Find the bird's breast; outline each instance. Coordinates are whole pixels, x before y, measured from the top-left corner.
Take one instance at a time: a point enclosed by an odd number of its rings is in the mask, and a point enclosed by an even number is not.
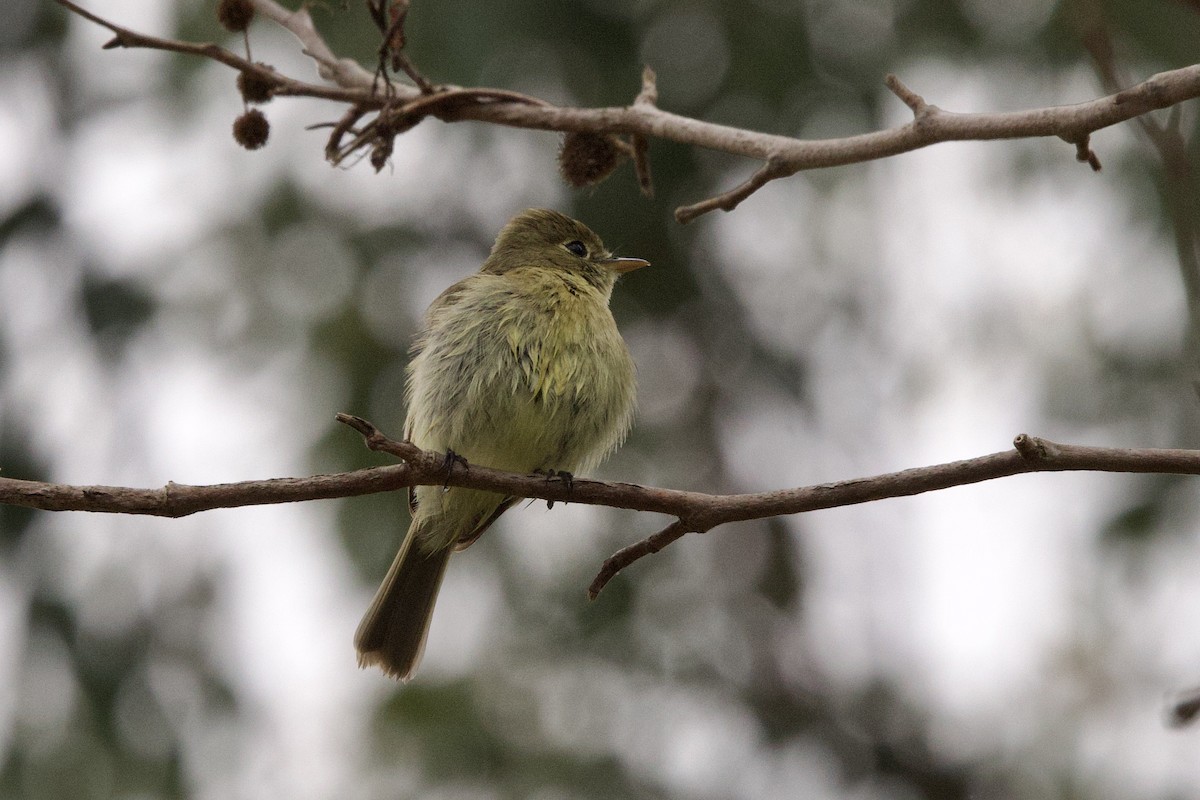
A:
[[[454,313],[430,330],[410,372],[410,436],[423,447],[452,449],[468,458],[494,467],[524,471],[538,468],[575,470],[589,467],[622,440],[631,419],[635,391],[633,364],[603,296],[568,285],[544,286],[536,292],[505,289],[459,300]]]

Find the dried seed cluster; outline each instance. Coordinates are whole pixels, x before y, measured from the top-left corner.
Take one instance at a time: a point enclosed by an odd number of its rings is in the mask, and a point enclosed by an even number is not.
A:
[[[221,25],[231,32],[238,33],[245,31],[254,17],[254,7],[250,0],[219,0],[216,11],[217,17]]]
[[[264,146],[267,142],[270,130],[269,123],[264,114],[257,109],[250,109],[237,118],[233,125],[233,135],[238,144],[248,150],[255,150]]]
[[[609,176],[625,157],[614,135],[586,132],[571,132],[564,135],[558,158],[560,171],[566,183],[577,188],[587,187],[599,183]]]

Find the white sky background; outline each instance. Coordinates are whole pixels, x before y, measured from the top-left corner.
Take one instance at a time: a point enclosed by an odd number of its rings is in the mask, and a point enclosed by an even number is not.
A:
[[[256,323],[238,301],[228,247],[211,232],[245,214],[282,175],[361,225],[462,213],[490,232],[521,207],[565,202],[542,138],[506,131],[486,146],[453,127],[424,125],[403,136],[392,171],[332,170],[321,160],[322,135],[301,128],[330,114],[320,104],[279,100],[271,103],[272,141],[258,154],[238,150],[226,132],[239,107],[228,70],[203,70],[189,117],[137,99],[164,56],[95,50],[103,35],[76,21],[82,89],[125,101],[84,118],[69,140],[55,138],[47,85],[34,61],[0,71],[0,209],[9,210],[40,189],[53,192],[75,237],[74,248],[16,242],[0,255],[0,330],[13,352],[0,373],[0,414],[21,420],[60,481],[152,486],[306,474],[310,447],[342,400],[337,366],[317,361],[301,338],[276,334],[233,355],[228,343],[254,341]],[[1048,360],[1069,360],[1092,333],[1150,351],[1178,340],[1184,323],[1180,288],[1168,244],[1140,225],[1121,187],[1075,163],[1071,147],[1056,141],[1036,144],[1061,153],[1053,170],[1009,180],[1018,145],[943,145],[872,166],[826,190],[800,177],[772,185],[735,212],[695,223],[771,345],[809,358],[816,410],[807,418],[770,393],[748,392],[731,407],[725,447],[742,484],[763,489],[846,478],[1006,449],[1018,431],[1089,443],[1166,446],[1153,419],[1125,429],[1052,430],[1040,414],[1038,385]],[[806,617],[797,629],[796,681],[815,668],[833,685],[851,687],[882,672],[933,712],[949,753],[1003,752],[1025,759],[1044,741],[1074,741],[1051,752],[1101,797],[1165,795],[1200,782],[1196,731],[1170,732],[1160,723],[1164,691],[1197,683],[1200,667],[1200,546],[1187,518],[1149,586],[1130,587],[1097,563],[1091,539],[1123,494],[1119,476],[1062,475],[1010,479],[921,497],[818,513],[791,523],[810,561]],[[178,521],[61,514],[41,517],[38,536],[62,552],[61,590],[67,597],[95,597],[111,563],[137,561],[141,579],[119,590],[150,607],[172,595],[172,576],[217,563],[225,580],[212,642],[255,714],[233,735],[197,723],[187,732],[197,751],[234,767],[218,775],[192,764],[205,797],[333,797],[357,771],[369,708],[390,686],[355,667],[349,639],[370,591],[356,583],[335,538],[333,504],[219,511]],[[746,712],[647,679],[640,701],[609,710],[607,741],[633,771],[689,795],[791,796],[799,784],[817,798],[837,785],[818,752],[769,750]],[[165,309],[132,345],[122,371],[107,372],[71,302],[84,258],[115,275],[146,275]],[[451,570],[422,673],[442,677],[475,669],[504,625],[499,588],[483,563]],[[1011,76],[1001,97],[992,78],[1006,66],[926,63],[902,71],[910,85],[944,108],[975,110],[1080,101],[1096,92],[1087,76]],[[504,538],[517,555],[540,558],[531,580],[603,553],[593,541],[554,538],[559,529],[593,530],[587,509],[525,514],[525,536]],[[13,654],[54,645],[15,640],[11,597],[20,598],[19,564],[0,571],[0,687],[36,687]],[[321,270],[304,273],[322,287],[285,310],[300,331],[353,288],[330,229]],[[1063,666],[1089,634],[1077,625],[1099,602],[1107,605],[1112,662],[1095,665],[1095,685],[1078,685]],[[643,407],[670,410],[679,382],[656,381],[648,358],[667,356],[655,329],[629,335],[643,373]],[[465,246],[402,293],[393,299],[419,307],[481,256]],[[255,36],[256,54],[297,75],[311,73],[288,39],[265,28]],[[848,329],[828,309],[867,284],[871,316],[860,329]],[[161,29],[154,2],[103,8],[132,27]],[[0,743],[25,706],[31,696],[0,696]],[[568,704],[589,686],[544,675],[536,680]],[[1123,128],[1096,137],[1102,160],[1135,143]],[[369,280],[369,297],[384,296],[402,265],[382,264]],[[486,174],[487,192],[460,192],[466,160]],[[263,239],[263,281],[288,280]],[[387,338],[388,308],[367,305],[368,324]],[[68,699],[71,677],[41,677]],[[88,625],[113,624],[94,601]],[[569,738],[570,724],[549,718],[547,727]],[[170,694],[169,670],[148,680]],[[622,676],[597,674],[592,689]],[[980,338],[979,318],[996,322]]]

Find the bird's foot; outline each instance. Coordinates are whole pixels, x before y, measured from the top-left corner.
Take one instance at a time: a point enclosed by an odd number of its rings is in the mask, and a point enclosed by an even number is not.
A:
[[[535,469],[534,474],[544,475],[547,481],[561,481],[566,487],[568,494],[572,491],[574,478],[573,473],[563,470],[555,470],[551,469],[547,470],[539,469]],[[555,500],[547,500],[547,508],[552,510]]]
[[[469,465],[466,458],[456,453],[452,449],[447,449],[443,463],[442,468],[445,472],[445,481],[443,485],[443,492],[449,489],[448,483],[453,471],[455,463],[461,464],[464,469],[468,469]]]

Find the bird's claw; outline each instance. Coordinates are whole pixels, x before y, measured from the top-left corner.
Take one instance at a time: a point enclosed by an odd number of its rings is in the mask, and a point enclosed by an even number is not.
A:
[[[449,489],[448,483],[453,471],[455,463],[461,464],[464,469],[468,469],[469,465],[466,458],[456,453],[452,449],[447,449],[443,462],[442,468],[445,472],[445,481],[443,485],[443,492]]]
[[[561,481],[566,487],[568,494],[572,491],[574,478],[573,474],[570,471],[549,469],[545,470],[541,469],[535,469],[534,474],[544,475],[547,481]],[[547,508],[552,510],[555,500],[547,500]]]

